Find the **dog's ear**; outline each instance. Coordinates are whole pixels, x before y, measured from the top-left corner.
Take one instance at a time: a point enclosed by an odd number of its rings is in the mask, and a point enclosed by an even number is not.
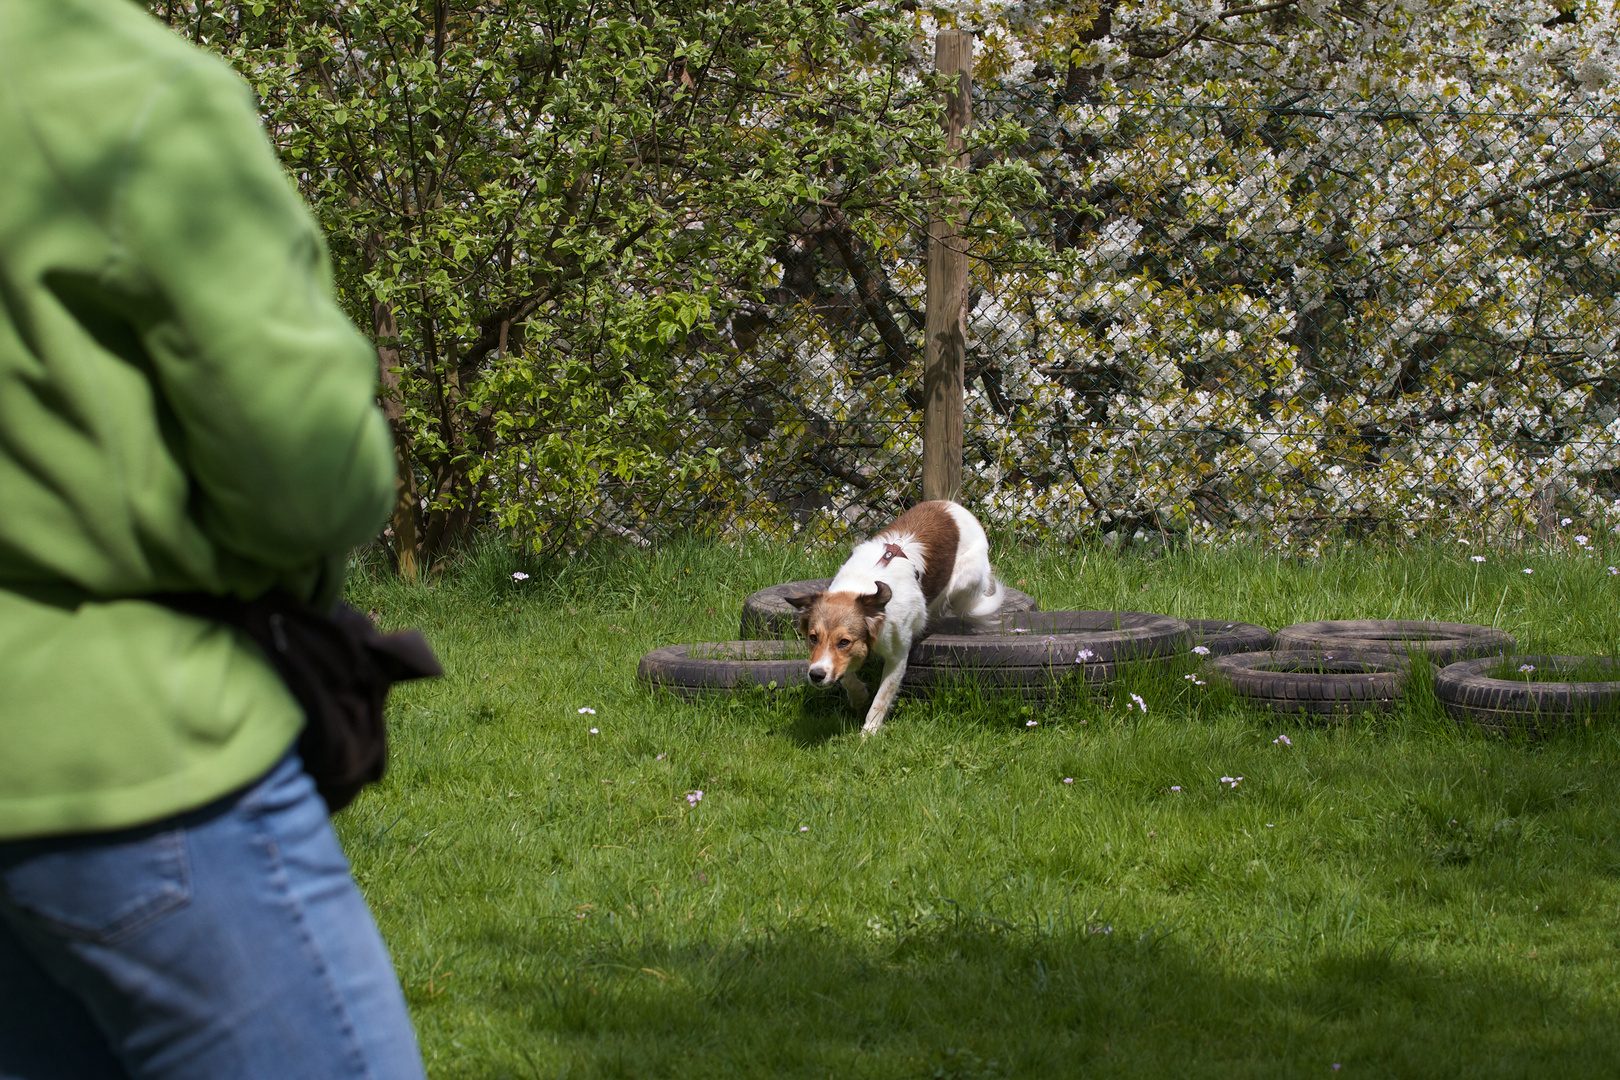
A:
[[[885,607],[892,598],[892,589],[886,582],[878,581],[874,594],[863,594],[857,599],[866,625],[868,638],[874,640],[878,637],[885,620]]]
[[[825,591],[797,596],[787,596],[783,598],[794,609],[793,626],[796,632],[803,636],[808,634],[808,620],[811,608],[826,595]]]
[[[868,616],[881,615],[884,611],[888,602],[892,599],[892,589],[886,582],[878,581],[876,585],[876,592],[872,594],[864,594],[859,597],[859,601],[863,614]]]

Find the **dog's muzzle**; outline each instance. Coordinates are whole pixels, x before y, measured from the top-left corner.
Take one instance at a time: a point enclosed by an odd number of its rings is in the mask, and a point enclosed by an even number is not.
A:
[[[830,680],[831,674],[830,668],[824,665],[811,665],[808,669],[807,675],[811,683],[817,685],[821,685]]]

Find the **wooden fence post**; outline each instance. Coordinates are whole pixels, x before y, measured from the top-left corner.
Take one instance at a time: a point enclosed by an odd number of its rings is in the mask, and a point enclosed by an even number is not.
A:
[[[967,285],[967,256],[959,234],[962,210],[953,203],[943,208],[930,222],[927,252],[922,487],[923,500],[956,499],[961,489],[963,456],[963,414]],[[968,165],[962,138],[971,125],[973,34],[967,31],[947,30],[936,34],[936,69],[950,77],[953,88],[946,94],[944,122],[947,162],[961,169]]]

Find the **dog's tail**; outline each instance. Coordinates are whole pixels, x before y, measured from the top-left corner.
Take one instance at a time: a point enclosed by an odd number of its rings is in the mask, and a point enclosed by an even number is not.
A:
[[[1001,610],[1005,597],[1005,591],[999,580],[992,575],[983,593],[975,599],[970,608],[962,614],[973,619],[984,619],[994,616]]]

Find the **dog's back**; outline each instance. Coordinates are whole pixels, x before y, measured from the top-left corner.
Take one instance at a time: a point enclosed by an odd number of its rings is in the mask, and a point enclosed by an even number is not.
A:
[[[988,555],[988,539],[981,525],[969,511],[954,502],[940,500],[921,503],[906,511],[868,543],[897,546],[923,567],[919,583],[930,617],[952,614],[969,618],[983,618],[998,612],[1003,601],[1003,589],[992,573]]]
[[[919,503],[905,512],[874,538],[875,542],[885,545],[895,544],[904,551],[906,558],[922,568],[919,584],[929,611],[935,610],[939,598],[948,594],[948,587],[956,567],[961,528],[956,518],[949,510],[955,505],[941,500]]]

